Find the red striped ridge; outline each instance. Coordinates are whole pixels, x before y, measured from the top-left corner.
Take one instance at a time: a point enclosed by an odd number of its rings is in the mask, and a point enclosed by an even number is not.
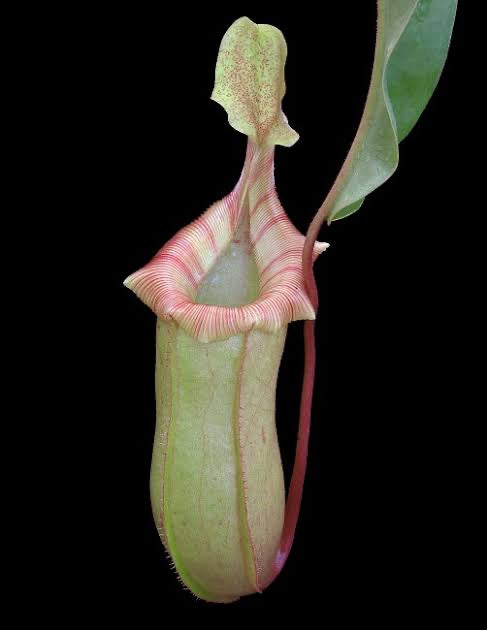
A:
[[[257,328],[271,332],[292,321],[303,319],[314,319],[315,313],[304,286],[302,267],[302,253],[305,239],[291,223],[280,203],[275,189],[274,176],[274,147],[261,149],[249,140],[242,174],[234,190],[222,200],[214,204],[200,217],[177,233],[154,257],[150,262],[125,280],[125,284],[161,318],[174,320],[191,335],[205,343]],[[233,307],[195,303],[198,286],[232,240],[245,208],[245,195],[249,199],[250,239],[260,277],[260,293],[255,301],[243,306]],[[316,243],[313,253],[314,258],[328,246],[324,243]]]

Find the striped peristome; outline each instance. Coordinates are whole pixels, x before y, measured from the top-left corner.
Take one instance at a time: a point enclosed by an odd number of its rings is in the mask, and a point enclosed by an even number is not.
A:
[[[260,148],[249,140],[245,162],[241,177],[234,190],[222,200],[214,204],[199,218],[176,234],[147,265],[127,278],[125,283],[160,318],[177,322],[186,332],[203,342],[213,341],[256,328],[273,333],[291,321],[314,318],[314,312],[303,285],[302,270],[302,253],[304,238],[292,224],[279,202],[274,183],[274,147]],[[258,298],[251,303],[236,307],[196,303],[196,297],[199,285],[232,240],[247,208],[249,213],[250,243],[258,267],[260,289]],[[325,250],[328,244],[318,242],[315,246],[314,257]]]

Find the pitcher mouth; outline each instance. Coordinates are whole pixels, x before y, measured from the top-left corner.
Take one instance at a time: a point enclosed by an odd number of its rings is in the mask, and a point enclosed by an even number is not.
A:
[[[177,233],[154,257],[149,263],[128,277],[124,283],[131,290],[162,319],[173,319],[189,334],[204,343],[218,340],[257,328],[271,333],[292,321],[315,318],[315,313],[303,284],[302,257],[304,238],[292,224],[279,202],[274,181],[274,147],[259,147],[249,139],[242,174],[234,190],[222,200],[214,204],[200,217]],[[248,212],[249,255],[255,258],[258,277],[258,292],[252,302],[237,306],[198,302],[198,291],[207,276],[230,245]],[[316,242],[313,254],[315,258],[328,247],[327,243]]]

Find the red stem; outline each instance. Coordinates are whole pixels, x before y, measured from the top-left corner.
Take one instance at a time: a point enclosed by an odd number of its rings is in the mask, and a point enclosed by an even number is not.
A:
[[[304,322],[304,370],[301,397],[298,432],[293,471],[286,504],[284,522],[280,545],[273,568],[269,584],[279,575],[289,555],[293,542],[302,500],[304,482],[306,471],[311,418],[312,400],[314,382],[316,358],[315,339],[315,323],[312,319]],[[316,237],[309,239],[309,233],[303,252],[303,266],[305,286],[316,314],[318,304],[318,294],[312,267],[312,250]]]
[[[287,497],[283,530],[279,550],[276,557],[270,582],[274,580],[282,569],[289,555],[292,546],[301,504],[306,469],[311,416],[312,397],[314,381],[316,354],[315,346],[314,321],[306,321],[304,325],[304,371],[301,400],[298,434],[294,465],[289,492]],[[366,114],[377,65],[374,58],[373,72],[365,109],[355,139],[344,163],[330,191],[312,221],[308,229],[303,250],[303,266],[304,284],[316,314],[318,307],[318,295],[316,283],[313,272],[313,248],[323,224],[330,216],[349,170],[354,153],[353,149],[361,136],[362,129],[369,123]],[[379,53],[379,40],[377,37],[375,53],[375,58]],[[378,21],[381,17],[380,5],[378,5]]]

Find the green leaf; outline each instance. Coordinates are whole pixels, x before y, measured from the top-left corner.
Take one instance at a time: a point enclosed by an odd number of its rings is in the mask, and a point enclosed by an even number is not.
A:
[[[397,167],[399,158],[398,143],[408,135],[426,106],[437,84],[447,56],[458,0],[378,0],[378,27],[373,72],[363,116],[356,136],[346,160],[328,197],[319,212],[330,221],[346,217],[356,211],[362,204],[365,196],[377,188],[391,176]]]

